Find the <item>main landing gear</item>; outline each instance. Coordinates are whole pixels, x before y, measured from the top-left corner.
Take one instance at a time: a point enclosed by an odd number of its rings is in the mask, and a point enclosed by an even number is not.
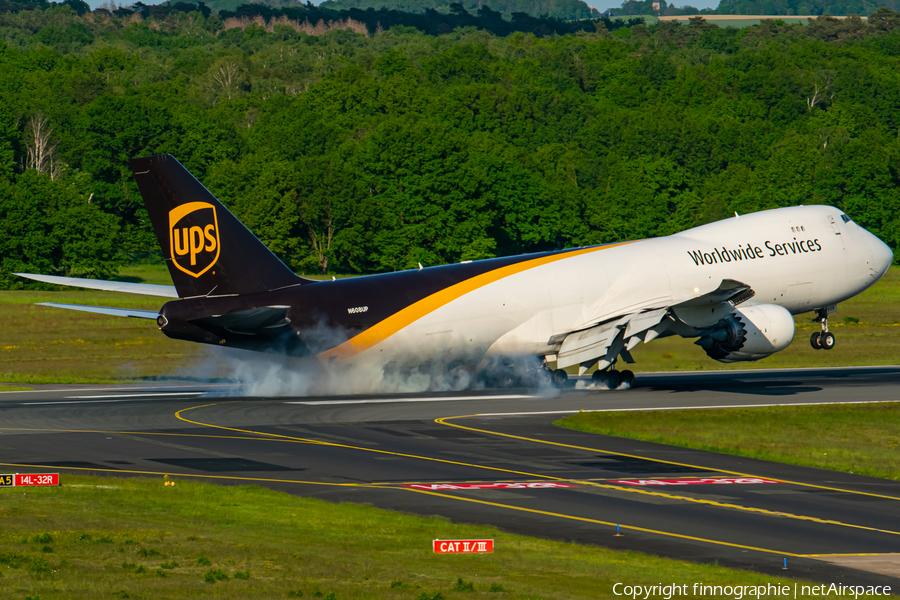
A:
[[[556,387],[561,389],[561,388],[565,387],[568,377],[567,372],[561,369],[556,369],[551,372],[550,376],[552,384]]]
[[[819,322],[821,326],[821,330],[813,333],[810,339],[811,347],[816,350],[820,349],[831,350],[835,344],[835,337],[832,333],[828,331],[828,326],[827,309],[818,309],[815,321]]]
[[[635,376],[631,370],[626,370],[620,371],[613,369],[602,371],[595,371],[592,375],[592,382],[596,384],[599,383],[604,385],[611,390],[617,389],[621,384],[625,383],[630,386],[633,384]]]
[[[634,373],[630,370],[617,371],[613,364],[609,369],[595,371],[592,375],[591,380],[593,384],[602,384],[611,390],[616,390],[623,384],[627,384],[628,387],[632,386],[635,379]],[[556,387],[562,389],[567,385],[568,375],[565,370],[561,369],[551,370],[545,361],[543,366],[552,384]]]

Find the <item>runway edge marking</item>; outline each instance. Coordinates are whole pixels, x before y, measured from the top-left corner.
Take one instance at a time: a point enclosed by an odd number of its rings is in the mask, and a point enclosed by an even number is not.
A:
[[[730,474],[742,477],[761,477],[758,475],[702,466],[646,457],[611,451],[544,440],[540,440],[511,434],[475,428],[447,422],[447,420],[454,419],[474,418],[486,416],[504,416],[500,414],[473,414],[437,418],[434,422],[443,425],[475,432],[544,444],[606,454],[652,461],[664,464],[668,464]],[[900,501],[899,497],[845,489],[780,479],[781,483],[828,490]],[[572,411],[561,411],[556,414],[572,414]]]

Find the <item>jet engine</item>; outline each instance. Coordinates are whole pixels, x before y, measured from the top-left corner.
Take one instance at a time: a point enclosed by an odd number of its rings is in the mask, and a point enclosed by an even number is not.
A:
[[[737,309],[705,331],[695,343],[703,348],[710,357],[724,363],[760,360],[786,348],[792,341],[795,329],[793,318],[789,311],[780,306],[771,304],[761,304]]]

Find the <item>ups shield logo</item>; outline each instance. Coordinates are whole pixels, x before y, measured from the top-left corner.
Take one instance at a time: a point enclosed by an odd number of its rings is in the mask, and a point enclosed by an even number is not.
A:
[[[205,202],[192,202],[177,207],[169,212],[170,252],[173,262],[178,269],[197,279],[214,265],[219,257],[220,247],[219,234],[216,211],[213,205]]]

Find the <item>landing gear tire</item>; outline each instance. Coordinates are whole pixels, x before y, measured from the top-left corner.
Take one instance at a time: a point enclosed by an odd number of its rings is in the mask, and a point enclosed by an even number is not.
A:
[[[821,349],[822,347],[820,339],[822,334],[821,332],[816,332],[811,335],[810,341],[811,347],[816,350]]]
[[[618,388],[622,381],[620,372],[616,370],[610,370],[607,374],[608,380],[607,384],[612,391]]]
[[[633,386],[634,381],[635,377],[634,373],[630,370],[623,370],[620,374],[621,379],[622,383],[626,383],[629,387]]]
[[[820,335],[819,342],[821,348],[826,350],[830,350],[834,348],[835,344],[835,336],[829,332],[825,332]]]
[[[507,371],[501,372],[497,377],[497,386],[501,388],[508,388],[515,387],[518,382],[515,372],[511,369]]]
[[[554,386],[558,388],[564,388],[568,379],[568,374],[563,369],[557,369],[552,372],[551,376],[551,380]]]
[[[592,376],[592,382],[602,384],[611,390],[617,389],[622,381],[622,373],[616,370],[609,370],[607,371],[595,371]]]

